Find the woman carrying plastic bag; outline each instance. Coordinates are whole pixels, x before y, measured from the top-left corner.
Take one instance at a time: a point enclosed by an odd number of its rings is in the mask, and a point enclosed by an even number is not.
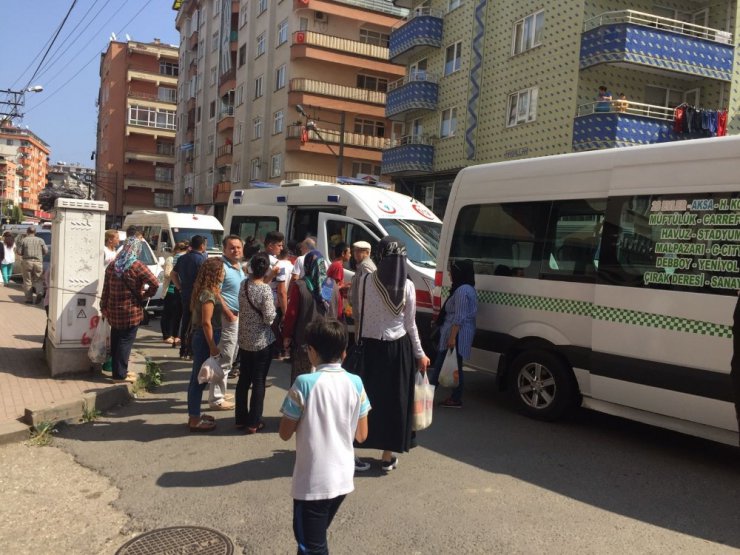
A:
[[[94,363],[102,364],[108,359],[108,344],[110,337],[111,328],[107,320],[100,318],[96,327],[88,352],[89,359]]]

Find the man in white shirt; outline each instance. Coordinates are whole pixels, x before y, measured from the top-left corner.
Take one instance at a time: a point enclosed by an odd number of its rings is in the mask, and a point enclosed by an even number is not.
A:
[[[304,265],[305,255],[316,248],[316,241],[315,237],[307,237],[304,241],[299,244],[301,255],[295,261],[292,272],[291,281],[298,279],[303,278],[305,274]]]
[[[106,230],[104,238],[103,256],[104,268],[117,257],[117,249],[120,242],[118,230]]]

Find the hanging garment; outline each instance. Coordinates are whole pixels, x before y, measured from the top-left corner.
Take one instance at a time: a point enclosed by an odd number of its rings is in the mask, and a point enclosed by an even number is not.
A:
[[[717,113],[717,121],[718,119],[717,128],[717,136],[725,136],[727,129],[727,111],[723,110]]]
[[[674,113],[674,124],[673,128],[674,132],[678,133],[682,133],[683,129],[683,122],[685,115],[684,107],[680,106],[675,108]]]
[[[709,110],[709,132],[710,136],[716,136],[717,132],[717,127],[718,121],[717,112],[713,110]]]

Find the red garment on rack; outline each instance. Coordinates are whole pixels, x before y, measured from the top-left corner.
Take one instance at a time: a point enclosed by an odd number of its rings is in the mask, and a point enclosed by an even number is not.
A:
[[[683,133],[683,122],[685,115],[685,109],[679,106],[674,109],[674,118],[673,131],[677,133]]]
[[[717,136],[725,136],[727,129],[727,111],[722,110],[718,112]]]

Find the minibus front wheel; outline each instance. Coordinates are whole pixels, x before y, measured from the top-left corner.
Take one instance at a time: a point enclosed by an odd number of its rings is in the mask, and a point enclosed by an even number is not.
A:
[[[556,354],[543,350],[530,350],[519,354],[512,362],[509,368],[509,390],[519,410],[528,416],[547,421],[553,421],[560,418],[577,406],[579,397],[577,383],[570,367],[560,358]]]

